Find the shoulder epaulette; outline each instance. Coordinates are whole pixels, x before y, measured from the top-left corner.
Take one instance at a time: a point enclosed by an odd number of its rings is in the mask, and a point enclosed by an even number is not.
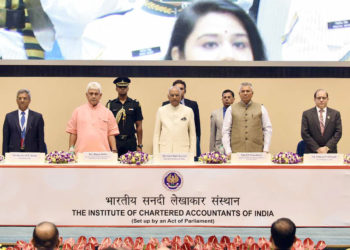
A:
[[[106,105],[107,108],[110,109],[110,104],[112,100],[109,100]]]

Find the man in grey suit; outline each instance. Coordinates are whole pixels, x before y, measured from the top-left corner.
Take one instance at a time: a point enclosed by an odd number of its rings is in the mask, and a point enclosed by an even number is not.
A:
[[[230,105],[234,103],[235,98],[234,97],[234,93],[231,89],[227,89],[222,92],[222,99],[223,107],[219,109],[215,110],[211,113],[210,121],[210,142],[209,149],[211,152],[216,151],[223,153],[224,153],[224,150],[222,142],[222,126],[224,117],[227,109]]]
[[[340,139],[342,135],[342,128],[341,117],[339,111],[327,107],[328,99],[329,101],[328,94],[324,89],[317,89],[314,95],[315,107],[303,112],[302,118],[301,135],[305,143],[305,153],[337,153],[337,144]]]

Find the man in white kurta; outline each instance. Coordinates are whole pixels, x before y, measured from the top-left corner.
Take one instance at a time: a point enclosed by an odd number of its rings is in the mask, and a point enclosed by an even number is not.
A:
[[[174,86],[169,89],[168,96],[170,103],[159,108],[156,117],[153,141],[153,154],[155,155],[161,153],[191,153],[195,156],[196,150],[196,136],[194,119],[194,115],[192,109],[180,104],[181,95],[178,87]]]

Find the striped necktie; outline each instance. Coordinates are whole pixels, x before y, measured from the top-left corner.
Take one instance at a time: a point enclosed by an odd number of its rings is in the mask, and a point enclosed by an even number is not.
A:
[[[24,144],[25,134],[25,130],[26,128],[24,127],[25,123],[25,113],[23,110],[21,113],[21,140],[20,145],[21,149],[24,149]]]
[[[324,110],[322,109],[320,109],[320,116],[319,116],[321,134],[324,135],[325,126],[324,122],[323,115]]]

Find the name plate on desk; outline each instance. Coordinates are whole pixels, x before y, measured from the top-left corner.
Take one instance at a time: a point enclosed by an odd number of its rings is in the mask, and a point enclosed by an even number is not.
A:
[[[13,152],[11,153],[6,153],[5,155],[5,159],[6,163],[21,163],[32,164],[30,163],[36,164],[40,163],[41,164],[45,163],[45,153],[41,153],[21,152]]]
[[[118,155],[111,152],[85,152],[83,153],[78,153],[78,163],[94,163],[92,164],[101,163],[117,163]]]
[[[236,163],[241,164],[270,164],[271,162],[271,154],[262,152],[251,152],[249,153],[235,153],[231,155],[231,163],[234,164]]]
[[[343,165],[344,163],[344,159],[343,154],[336,154],[330,153],[332,154],[304,154],[303,164],[318,165]]]
[[[155,163],[174,163],[189,164],[194,162],[194,157],[192,153],[163,153],[155,155],[153,159]]]

